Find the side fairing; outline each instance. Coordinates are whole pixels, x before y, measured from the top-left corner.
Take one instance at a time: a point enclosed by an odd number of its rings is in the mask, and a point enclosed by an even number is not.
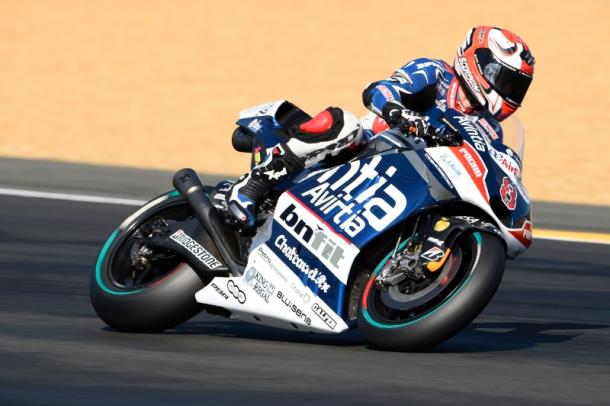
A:
[[[281,195],[274,216],[271,234],[267,244],[270,248],[312,292],[330,306],[336,314],[341,316],[345,290],[354,260],[358,254],[370,241],[420,208],[429,206],[443,199],[450,199],[456,197],[430,171],[417,151],[380,154],[336,167],[332,169],[311,174]]]
[[[343,308],[348,280],[355,259],[363,248],[376,237],[420,208],[436,204],[439,200],[456,198],[451,189],[425,160],[423,151],[397,152],[390,150],[382,154],[377,154],[327,170],[315,171],[298,180],[280,196],[273,216],[258,233],[253,242],[245,275],[237,278],[216,278],[195,296],[199,302],[225,308],[243,319],[280,327],[331,333],[337,333],[349,328],[343,319]]]

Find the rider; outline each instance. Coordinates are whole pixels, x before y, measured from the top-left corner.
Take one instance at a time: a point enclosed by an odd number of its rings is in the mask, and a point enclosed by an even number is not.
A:
[[[497,128],[499,122],[513,114],[520,105],[532,80],[535,62],[529,48],[523,40],[509,30],[488,26],[479,26],[469,30],[465,40],[458,48],[453,67],[441,60],[423,58],[415,59],[397,70],[387,79],[371,83],[363,92],[363,104],[374,113],[375,120],[363,119],[364,128],[375,133],[390,127],[401,126],[416,136],[425,134],[428,130],[426,118],[419,115],[435,104],[442,110],[453,108],[467,115],[485,118],[490,125]],[[256,218],[256,205],[273,186],[293,172],[313,165],[330,155],[334,155],[363,141],[362,123],[351,113],[335,107],[329,107],[310,120],[289,129],[290,137],[287,142],[278,144],[267,154],[266,159],[244,175],[228,190],[226,199],[230,213],[245,226],[254,227]]]

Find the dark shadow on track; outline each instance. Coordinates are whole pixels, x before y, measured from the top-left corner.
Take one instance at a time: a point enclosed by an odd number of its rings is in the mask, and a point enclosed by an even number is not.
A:
[[[236,321],[212,320],[208,321],[191,321],[183,324],[173,329],[162,332],[157,334],[164,335],[196,335],[242,339],[249,339],[293,343],[309,344],[327,346],[347,347],[354,346],[364,346],[365,343],[361,334],[357,329],[349,330],[338,335],[329,335],[278,329],[270,327],[252,324]],[[117,332],[108,327],[102,329],[109,332]]]
[[[463,353],[494,352],[518,350],[530,348],[543,344],[563,343],[582,335],[581,330],[604,329],[610,326],[601,324],[567,323],[523,323],[475,322],[448,341],[426,351],[432,353]],[[343,347],[365,346],[370,349],[375,349],[366,344],[359,330],[355,329],[349,330],[339,335],[327,335],[284,330],[234,321],[213,320],[215,321],[198,321],[188,322],[173,329],[157,334],[166,335],[197,335],[243,339],[263,340],[268,341]],[[106,326],[103,330],[110,332],[117,332]]]
[[[534,347],[541,344],[550,344],[566,342],[583,334],[580,330],[599,329],[604,329],[610,326],[602,324],[591,324],[562,322],[556,323],[525,323],[517,322],[513,323],[485,322],[478,323],[474,322],[462,332],[450,340],[434,348],[431,352],[465,353],[474,352],[490,352],[520,350]]]

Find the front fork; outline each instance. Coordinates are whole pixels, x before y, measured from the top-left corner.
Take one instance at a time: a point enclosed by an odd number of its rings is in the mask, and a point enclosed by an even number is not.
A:
[[[376,279],[376,283],[380,288],[396,286],[408,279],[416,281],[420,281],[433,276],[445,263],[449,257],[453,246],[460,234],[468,230],[476,230],[494,233],[502,238],[500,231],[493,225],[477,218],[469,216],[453,216],[447,217],[437,214],[426,214],[418,216],[410,235],[404,236],[404,228],[401,232],[393,252]],[[406,246],[399,250],[401,243],[405,238],[409,238]]]

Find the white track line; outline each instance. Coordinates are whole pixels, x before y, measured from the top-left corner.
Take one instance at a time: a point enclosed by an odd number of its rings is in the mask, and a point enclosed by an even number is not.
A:
[[[39,191],[31,190],[0,187],[0,195],[15,196],[33,198],[83,202],[135,206],[140,206],[147,202],[142,200],[114,197],[77,194]],[[534,239],[540,239],[560,241],[566,241],[583,243],[606,244],[610,244],[610,235],[606,234],[594,234],[554,230],[540,230],[542,235],[538,236],[534,235]],[[536,229],[533,233],[536,234]]]
[[[143,205],[146,201],[144,200],[131,199],[114,197],[89,195],[65,193],[49,192],[38,191],[21,189],[5,188],[0,187],[0,195],[15,196],[35,198],[72,201],[81,202],[99,203],[120,205],[139,206]]]

